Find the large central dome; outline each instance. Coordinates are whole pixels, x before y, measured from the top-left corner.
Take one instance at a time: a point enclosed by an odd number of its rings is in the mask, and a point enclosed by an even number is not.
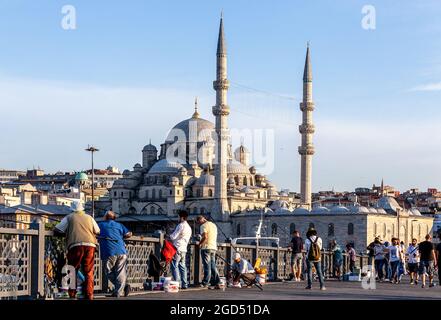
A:
[[[194,139],[195,137],[197,142],[201,142],[209,140],[213,138],[213,134],[215,127],[213,123],[209,121],[199,117],[196,113],[190,118],[182,121],[177,124],[172,128],[167,137],[166,142],[167,143],[173,142],[177,139],[182,139],[184,134],[187,142]]]

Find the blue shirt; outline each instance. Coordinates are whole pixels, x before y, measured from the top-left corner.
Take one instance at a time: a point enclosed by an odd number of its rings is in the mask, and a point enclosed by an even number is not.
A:
[[[106,259],[111,256],[127,254],[124,241],[124,237],[129,231],[125,226],[120,223],[116,222],[112,220],[107,220],[98,224],[100,229],[99,239],[101,259]]]

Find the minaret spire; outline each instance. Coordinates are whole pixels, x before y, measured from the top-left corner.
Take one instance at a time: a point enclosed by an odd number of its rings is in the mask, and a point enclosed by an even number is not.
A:
[[[223,23],[223,14],[221,14],[217,47],[216,59],[217,63],[216,70],[216,79],[213,83],[213,87],[216,92],[216,105],[211,109],[216,119],[215,128],[217,140],[216,153],[215,176],[215,194],[214,205],[212,211],[215,219],[226,221],[228,220],[228,215],[230,211],[228,207],[227,196],[227,159],[228,153],[229,131],[227,122],[230,109],[227,103],[227,93],[229,86],[229,82],[227,79],[227,54]]]
[[[198,97],[195,97],[194,107],[194,111],[195,110],[193,115],[192,118],[199,118],[198,105]]]
[[[299,131],[301,134],[302,143],[298,150],[298,151],[301,156],[301,181],[300,185],[301,193],[301,205],[311,210],[312,198],[311,194],[312,156],[314,153],[314,147],[312,141],[313,134],[315,130],[312,119],[312,112],[314,109],[314,103],[312,99],[312,71],[310,57],[310,50],[309,43],[308,41],[303,79],[303,100],[300,104],[300,110],[303,112],[302,123],[299,127]]]

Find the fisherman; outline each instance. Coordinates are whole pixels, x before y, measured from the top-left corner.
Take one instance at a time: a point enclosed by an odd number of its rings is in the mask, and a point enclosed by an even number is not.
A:
[[[124,239],[130,238],[132,234],[125,226],[120,223],[115,221],[117,215],[112,211],[107,211],[104,217],[104,221],[98,224],[101,230],[99,239],[100,247],[100,255],[103,262],[105,279],[109,279],[115,288],[110,296],[118,298],[122,296],[129,296],[130,286],[126,284],[127,278],[127,251],[125,246]]]
[[[81,268],[85,277],[82,290],[85,294],[85,299],[89,300],[93,300],[94,281],[94,261],[97,242],[96,235],[100,234],[100,229],[95,220],[89,215],[85,213],[83,205],[79,202],[73,202],[71,206],[73,212],[62,219],[60,223],[56,225],[54,230],[56,234],[62,234],[66,236],[67,259],[68,265],[73,266],[76,272]],[[70,298],[76,298],[76,289],[70,289],[68,291]]]
[[[217,239],[217,227],[214,223],[209,221],[203,216],[199,215],[196,220],[200,227],[201,239],[199,243],[201,250],[202,261],[204,270],[204,277],[201,286],[206,288],[213,289],[220,289],[219,284],[220,280],[218,271],[216,265]]]
[[[234,255],[234,262],[231,269],[231,274],[229,275],[233,280],[233,285],[238,285],[241,278],[245,284],[249,287],[255,282],[256,278],[256,273],[253,267],[250,262],[245,259],[241,258],[240,254],[236,252]]]

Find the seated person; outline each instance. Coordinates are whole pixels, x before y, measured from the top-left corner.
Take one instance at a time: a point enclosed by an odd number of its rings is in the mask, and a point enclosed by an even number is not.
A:
[[[256,278],[256,274],[254,269],[251,263],[241,257],[239,253],[234,253],[234,261],[231,272],[229,276],[233,278],[233,285],[237,285],[241,278],[247,286],[251,286],[255,282]]]

